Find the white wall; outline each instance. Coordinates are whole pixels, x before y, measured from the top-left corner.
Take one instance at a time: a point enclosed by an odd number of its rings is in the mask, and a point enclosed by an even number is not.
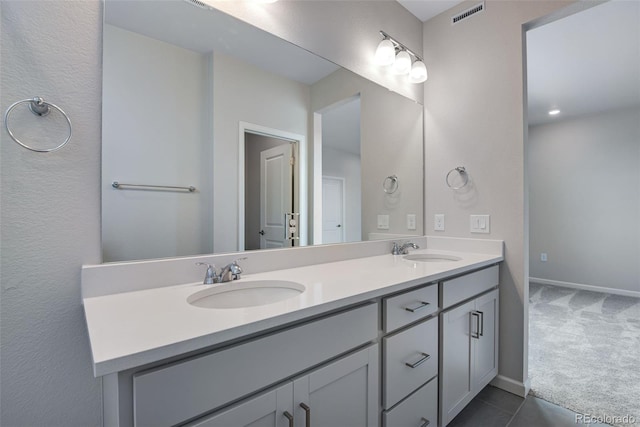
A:
[[[0,389],[1,407],[0,424],[4,427],[44,426],[59,427],[85,427],[101,425],[101,382],[92,375],[89,346],[80,296],[80,265],[100,262],[100,176],[101,58],[102,5],[98,2],[82,1],[1,1],[0,6],[0,105],[2,113],[14,101],[39,96],[63,108],[72,120],[73,135],[69,143],[59,151],[47,154],[30,152],[14,143],[2,127],[0,134],[1,223],[0,316],[1,364]],[[15,123],[30,129],[39,126],[37,117],[25,112]]]
[[[541,125],[529,127],[528,152],[530,187],[530,277],[593,286],[640,292],[640,182],[640,108],[613,111]],[[540,252],[548,253],[548,262],[540,262]]]
[[[246,122],[279,130],[306,136],[308,141],[308,122],[310,99],[310,91],[308,86],[276,75],[267,73],[252,66],[225,55],[216,53],[213,62],[214,76],[214,152],[214,253],[237,251],[238,244],[238,211],[232,207],[238,207],[238,194],[239,122]],[[225,209],[215,209],[218,204]]]
[[[524,151],[524,107],[525,103],[523,73],[523,24],[548,14],[568,4],[560,1],[506,1],[488,0],[485,11],[455,25],[451,25],[449,16],[467,9],[477,2],[466,2],[424,23],[424,55],[430,78],[425,84],[425,213],[428,235],[501,239],[505,240],[505,258],[500,277],[500,365],[501,385],[522,394],[527,376],[528,314],[523,303],[528,297],[527,247],[526,230]],[[465,166],[470,174],[470,191],[457,194],[445,185],[447,171],[457,166]],[[469,230],[469,214],[491,214],[491,235],[471,234]],[[446,231],[433,232],[433,219],[436,212],[445,214]]]
[[[208,55],[195,52],[110,25],[104,25],[102,160],[102,234],[103,262],[181,256],[213,252],[213,202],[212,137],[209,122],[211,111],[209,91],[211,78]],[[193,186],[197,189],[194,193],[184,192],[117,190],[110,186],[113,181],[125,183],[178,186]]]

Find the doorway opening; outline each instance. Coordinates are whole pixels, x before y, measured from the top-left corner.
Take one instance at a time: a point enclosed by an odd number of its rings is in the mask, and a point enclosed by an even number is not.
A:
[[[304,156],[306,152],[304,136],[242,122],[240,128],[239,201],[239,250],[248,250],[293,247],[306,244],[306,192],[302,190],[306,187]],[[296,225],[290,223],[291,219],[285,215],[300,214],[295,216]]]

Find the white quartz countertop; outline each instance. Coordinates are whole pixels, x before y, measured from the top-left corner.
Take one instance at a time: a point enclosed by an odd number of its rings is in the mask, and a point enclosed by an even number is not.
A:
[[[490,265],[503,260],[502,255],[425,249],[410,252],[411,254],[432,253],[460,256],[461,261],[447,262],[426,262],[408,261],[401,256],[388,254],[268,272],[243,275],[238,283],[256,280],[278,280],[298,282],[307,288],[300,295],[279,302],[247,308],[217,309],[196,307],[187,302],[187,298],[194,293],[213,286],[194,283],[87,298],[83,300],[93,360],[94,375],[100,376],[120,371],[211,346],[336,309],[368,300],[415,286]]]

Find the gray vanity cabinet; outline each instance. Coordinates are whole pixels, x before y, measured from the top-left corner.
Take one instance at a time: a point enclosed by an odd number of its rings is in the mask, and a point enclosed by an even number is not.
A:
[[[377,403],[378,375],[378,345],[373,345],[329,364],[299,378],[210,416],[206,416],[188,425],[190,427],[289,427],[293,426],[310,427],[333,427],[338,426],[351,427],[376,427],[378,423]]]
[[[444,310],[440,315],[441,327],[440,414],[442,426],[446,426],[498,373],[498,309],[499,295],[497,287],[498,266],[460,277],[462,287],[468,286],[468,293],[461,298],[471,295],[472,297],[459,305]],[[477,292],[484,292],[477,296],[472,295]],[[486,288],[495,288],[487,292]]]

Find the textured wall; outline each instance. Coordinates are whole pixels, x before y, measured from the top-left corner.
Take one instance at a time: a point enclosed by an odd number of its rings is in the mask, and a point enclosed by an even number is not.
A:
[[[592,115],[535,126],[529,128],[528,154],[530,183],[530,277],[630,291],[640,292],[640,228],[638,221],[640,214],[640,109],[633,108]],[[540,252],[548,253],[548,262],[540,262]]]
[[[477,2],[467,2],[426,22],[424,26],[424,53],[430,64],[429,79],[425,84],[425,203],[426,235],[501,239],[505,240],[505,263],[501,269],[500,304],[500,374],[514,382],[520,389],[527,376],[526,354],[528,323],[524,303],[528,290],[525,260],[528,255],[525,231],[524,112],[523,49],[523,24],[566,6],[570,2],[552,1],[486,1],[486,11],[451,26],[450,15],[467,9]],[[465,166],[470,174],[470,184],[464,191],[454,192],[444,184],[447,171],[457,166]],[[491,235],[470,234],[470,214],[491,214]],[[436,213],[446,214],[445,232],[433,232],[433,218]]]
[[[14,101],[39,96],[64,108],[73,122],[73,138],[62,150],[47,154],[30,152],[11,141],[3,127],[0,132],[1,176],[1,401],[2,407],[0,423],[3,427],[20,426],[95,426],[101,424],[101,402],[100,381],[92,376],[89,348],[80,296],[80,265],[100,262],[100,185],[101,47],[102,5],[96,1],[1,1],[1,23],[0,47],[1,73],[0,88],[2,113]],[[28,130],[38,128],[40,119],[27,113],[17,115],[14,125]]]

